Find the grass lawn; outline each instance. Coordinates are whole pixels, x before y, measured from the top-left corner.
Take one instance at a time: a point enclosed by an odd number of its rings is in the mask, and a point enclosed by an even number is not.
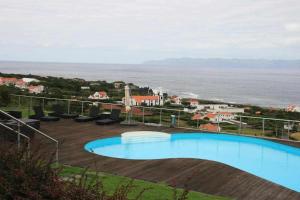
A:
[[[22,118],[27,118],[31,115],[34,115],[34,113],[33,109],[29,110],[29,107],[24,107],[12,106],[9,106],[5,107],[0,107],[1,110],[6,111],[21,111],[22,113]],[[45,114],[46,114],[52,111],[44,110]]]
[[[150,188],[144,192],[141,199],[144,200],[173,200],[174,188],[162,183],[154,183],[135,179],[133,184],[134,188],[130,194],[129,193],[129,198],[134,198],[142,190],[146,188]],[[115,189],[121,184],[127,184],[131,180],[130,178],[99,172],[97,177],[96,176],[96,172],[92,171],[88,171],[86,174],[88,175],[90,181],[95,180],[92,178],[99,178],[101,179],[105,190],[108,194],[112,194]],[[204,194],[199,192],[195,192],[191,191],[188,196],[188,200],[224,200],[228,198]],[[76,175],[81,175],[84,169],[77,167],[63,166],[60,176],[65,178],[72,177]],[[177,189],[178,192],[182,192],[182,189]]]
[[[20,108],[16,106],[8,106],[6,107],[1,107],[0,109],[4,111],[12,111],[10,110],[15,111],[22,111],[22,116],[23,118],[27,118],[31,113],[32,116],[34,113],[32,110],[30,114],[29,114],[29,110],[28,107],[20,107]]]

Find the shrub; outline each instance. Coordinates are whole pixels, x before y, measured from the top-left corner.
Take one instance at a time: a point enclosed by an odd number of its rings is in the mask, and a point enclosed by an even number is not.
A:
[[[0,106],[6,106],[10,103],[9,88],[6,86],[0,86]]]
[[[81,175],[75,175],[67,180],[58,176],[62,168],[56,167],[53,166],[52,161],[53,156],[47,156],[51,159],[44,159],[44,154],[40,151],[29,152],[25,147],[20,150],[13,146],[7,145],[0,145],[0,199],[27,199],[36,200],[40,199],[57,200],[128,200],[128,196],[135,188],[133,179],[125,184],[120,183],[116,190],[112,194],[108,195],[104,190],[103,184],[97,173],[93,176],[88,175],[87,170],[84,170]],[[184,189],[184,192],[178,193],[174,188],[174,200],[187,200],[188,191]],[[133,199],[137,200],[141,198],[144,192],[151,188],[145,188],[140,191],[137,194]]]

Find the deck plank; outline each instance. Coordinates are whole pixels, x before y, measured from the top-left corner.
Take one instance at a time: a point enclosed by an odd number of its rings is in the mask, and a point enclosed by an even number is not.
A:
[[[162,182],[179,187],[186,187],[189,189],[210,194],[231,197],[235,199],[254,199],[258,200],[273,199],[300,199],[300,194],[296,192],[265,180],[248,173],[221,163],[206,160],[194,159],[172,159],[150,160],[131,160],[111,158],[92,154],[87,152],[83,149],[85,143],[96,139],[115,136],[127,131],[151,130],[155,131],[174,132],[191,132],[186,130],[166,127],[134,126],[128,126],[116,124],[103,126],[97,126],[94,122],[78,123],[71,120],[61,120],[58,122],[41,122],[41,130],[54,138],[59,140],[60,144],[60,162],[64,164],[83,167],[88,167],[97,170],[119,175],[155,182]],[[41,139],[37,135],[36,140]],[[299,146],[299,144],[291,144],[295,146]]]

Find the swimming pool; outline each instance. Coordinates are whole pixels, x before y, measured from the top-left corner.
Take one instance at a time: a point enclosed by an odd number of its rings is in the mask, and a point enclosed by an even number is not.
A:
[[[260,177],[296,191],[300,193],[300,149],[266,140],[256,138],[223,134],[199,133],[178,133],[172,134],[168,137],[153,137],[149,136],[126,139],[122,137],[115,137],[96,140],[86,144],[84,148],[88,151],[100,155],[111,157],[126,159],[139,159],[146,160],[153,159],[176,158],[190,158],[205,159],[220,162],[229,165]]]

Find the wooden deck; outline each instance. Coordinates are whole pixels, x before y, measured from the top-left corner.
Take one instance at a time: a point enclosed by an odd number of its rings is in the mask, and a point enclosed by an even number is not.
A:
[[[59,140],[60,144],[59,151],[60,162],[69,165],[84,167],[89,167],[97,170],[119,175],[155,182],[163,182],[181,187],[186,187],[189,189],[215,195],[231,197],[235,199],[253,199],[257,200],[268,199],[300,199],[300,194],[296,192],[272,183],[260,178],[232,167],[219,163],[211,161],[195,159],[173,159],[151,160],[130,160],[111,158],[92,154],[84,151],[83,147],[85,143],[95,139],[109,137],[118,135],[126,131],[148,130],[170,132],[189,132],[187,130],[162,127],[136,126],[126,126],[117,124],[113,125],[97,126],[93,122],[83,123],[77,123],[70,120],[62,120],[58,122],[41,122],[41,129],[42,131]]]

